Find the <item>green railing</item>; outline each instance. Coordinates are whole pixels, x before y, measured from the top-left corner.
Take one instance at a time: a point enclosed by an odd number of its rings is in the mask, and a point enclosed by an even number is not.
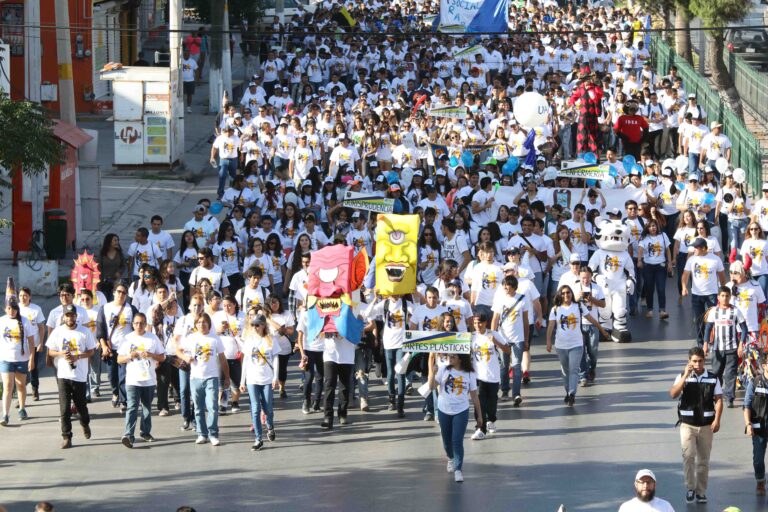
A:
[[[684,87],[687,93],[696,93],[698,103],[705,109],[709,121],[719,120],[724,126],[724,132],[729,138],[732,144],[732,155],[731,162],[733,166],[742,168],[746,171],[748,184],[753,192],[760,190],[763,179],[763,171],[762,167],[763,151],[758,141],[738,118],[727,108],[717,92],[706,78],[700,76],[689,63],[675,54],[674,49],[665,43],[658,35],[653,35],[651,44],[652,60],[656,67],[656,72],[661,76],[668,74],[669,68],[673,65],[677,67],[678,75],[682,78]]]
[[[726,48],[724,51],[724,60],[730,74],[734,80],[736,86],[744,102],[748,104],[761,122],[768,123],[768,75],[759,72],[745,60],[737,54],[731,53]]]

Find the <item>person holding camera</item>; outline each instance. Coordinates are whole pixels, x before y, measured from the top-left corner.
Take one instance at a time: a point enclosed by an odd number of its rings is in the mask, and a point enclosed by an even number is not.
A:
[[[579,272],[579,280],[573,288],[575,295],[574,300],[582,304],[590,315],[597,319],[597,308],[605,306],[605,295],[601,286],[594,284],[592,269],[584,265]],[[598,329],[591,325],[581,325],[584,336],[584,350],[581,360],[579,374],[579,384],[582,388],[593,383],[596,377],[596,369],[598,357],[599,338]]]
[[[678,399],[678,411],[683,461],[687,503],[707,503],[706,491],[708,483],[709,463],[714,433],[719,431],[722,412],[722,389],[717,376],[705,369],[705,352],[699,345],[688,350],[688,361],[682,373],[677,376],[669,392],[671,398]]]
[[[667,277],[671,277],[672,273],[670,242],[666,234],[661,229],[656,220],[647,220],[638,244],[637,263],[638,270],[642,271],[647,310],[645,318],[653,318],[653,302],[654,290],[658,296],[659,315],[662,320],[670,317],[666,311],[666,283]]]

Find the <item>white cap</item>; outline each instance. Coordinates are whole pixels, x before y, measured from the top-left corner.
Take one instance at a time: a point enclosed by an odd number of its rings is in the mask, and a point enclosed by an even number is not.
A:
[[[642,469],[637,472],[635,479],[635,481],[638,481],[647,476],[654,480],[655,483],[656,479],[654,474],[651,470],[647,469]]]
[[[581,260],[579,254],[577,253],[572,253],[569,258],[569,262],[572,263],[580,263]]]

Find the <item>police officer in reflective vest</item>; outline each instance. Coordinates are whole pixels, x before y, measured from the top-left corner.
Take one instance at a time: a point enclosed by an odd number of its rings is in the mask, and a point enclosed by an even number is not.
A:
[[[679,398],[678,411],[684,471],[684,478],[687,490],[686,503],[707,503],[706,491],[708,481],[709,463],[713,434],[719,431],[721,414],[723,409],[721,385],[716,376],[704,368],[705,356],[703,349],[697,346],[688,350],[688,362],[682,374],[678,375],[668,394],[673,398]]]
[[[768,443],[768,355],[764,354],[761,358],[761,368],[757,375],[747,383],[745,395],[743,413],[746,426],[745,433],[752,438],[753,450],[753,465],[755,477],[757,481],[756,494],[763,497],[766,493],[765,482],[765,454]]]

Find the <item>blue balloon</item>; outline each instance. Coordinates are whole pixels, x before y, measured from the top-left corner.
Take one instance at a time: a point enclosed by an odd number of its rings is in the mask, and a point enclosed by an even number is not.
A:
[[[587,179],[586,182],[587,186],[592,187],[596,185],[597,184],[597,180],[593,179]]]
[[[459,165],[459,161],[457,157],[453,156],[449,158],[449,165],[452,167],[456,167]]]
[[[399,181],[399,176],[397,172],[395,171],[389,171],[387,175],[387,180],[388,184],[398,183]]]
[[[638,164],[635,164],[631,166],[631,171],[636,171],[641,176],[644,174],[644,170],[642,166]]]
[[[623,158],[622,163],[623,163],[625,167],[630,168],[634,165],[636,164],[636,160],[634,156],[630,155],[627,155]]]
[[[597,156],[592,152],[587,152],[582,157],[585,162],[589,164],[596,164],[597,162]]]
[[[510,174],[512,173],[518,168],[519,164],[519,160],[518,158],[514,156],[510,156],[506,163],[504,165],[502,169],[503,170],[507,170]]]
[[[474,162],[474,156],[468,151],[466,151],[462,153],[461,158],[462,163],[467,167],[471,167]]]
[[[583,153],[578,153],[577,155],[577,159],[582,159],[583,161],[585,154],[585,153],[581,152]]]
[[[212,203],[210,207],[210,212],[215,215],[219,214],[222,210],[223,209],[223,205],[221,202],[217,201],[217,202]]]
[[[614,178],[618,177],[618,173],[616,169],[613,165],[609,165],[609,175]]]
[[[711,193],[706,193],[704,196],[703,200],[704,204],[709,205],[713,204],[715,201],[715,196]]]

